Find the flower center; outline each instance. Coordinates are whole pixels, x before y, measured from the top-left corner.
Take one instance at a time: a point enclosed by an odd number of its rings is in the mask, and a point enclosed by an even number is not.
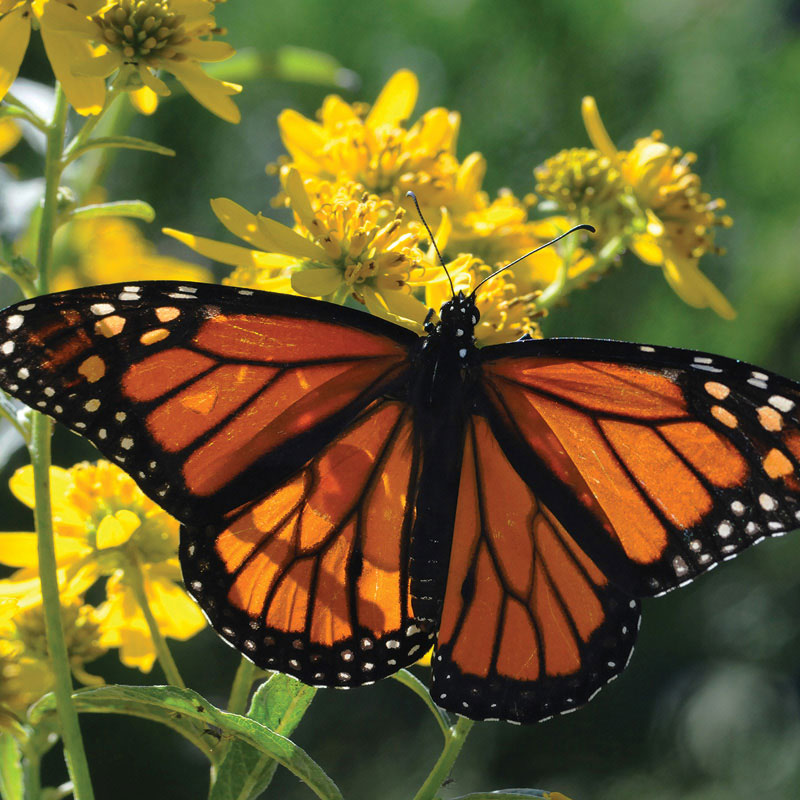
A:
[[[183,26],[186,17],[171,10],[169,0],[120,0],[92,19],[102,28],[104,43],[121,51],[126,58],[136,62],[153,63],[166,59],[181,60],[185,58],[176,48],[188,42],[189,38]]]

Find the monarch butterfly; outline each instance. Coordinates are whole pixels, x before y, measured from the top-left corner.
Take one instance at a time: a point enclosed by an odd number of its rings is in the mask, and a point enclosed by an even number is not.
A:
[[[796,527],[800,518],[800,384],[744,363],[693,351],[599,340],[531,339],[477,349],[472,334],[480,316],[474,296],[456,295],[442,307],[439,324],[427,323],[425,336],[356,310],[311,299],[215,285],[149,282],[91,287],[27,300],[0,313],[0,387],[86,437],[134,478],[142,490],[182,522],[180,556],[186,585],[220,635],[258,665],[315,685],[347,687],[369,684],[414,662],[433,644],[432,697],[440,706],[472,718],[530,722],[575,710],[628,665],[640,622],[640,600],[681,586],[752,544]]]

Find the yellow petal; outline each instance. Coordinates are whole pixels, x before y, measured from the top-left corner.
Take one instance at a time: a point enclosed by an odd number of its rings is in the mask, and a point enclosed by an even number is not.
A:
[[[214,198],[210,202],[213,211],[218,218],[231,233],[252,245],[266,251],[274,250],[272,241],[262,233],[256,216],[232,200],[225,198]]]
[[[736,313],[730,303],[711,281],[701,272],[696,264],[688,261],[679,264],[668,258],[663,266],[665,276],[670,285],[683,301],[694,307],[701,308],[709,307],[724,319],[731,320],[736,317]]]
[[[101,550],[122,545],[130,538],[130,533],[128,533],[122,524],[113,515],[108,515],[103,518],[98,527],[96,533],[96,545],[98,550]]]
[[[0,537],[0,562],[10,567],[36,567],[38,563],[37,535],[33,533],[19,532],[1,532]],[[90,552],[90,548],[84,543],[73,538],[58,536],[54,537],[56,556],[56,561],[60,564],[82,557]]]
[[[366,126],[373,129],[381,125],[396,125],[408,119],[413,111],[418,95],[418,81],[416,75],[409,70],[400,70],[393,75],[386,84],[366,118],[365,122]]]
[[[149,69],[140,65],[138,71],[140,77],[145,85],[142,89],[138,90],[133,93],[140,92],[146,89],[151,94],[165,97],[170,95],[171,93],[167,85]],[[152,100],[157,105],[157,97]]]
[[[202,255],[219,262],[235,266],[252,267],[259,269],[282,269],[296,263],[296,259],[281,254],[267,253],[221,242],[168,228],[164,228],[161,232],[180,241]]]
[[[229,43],[218,40],[210,40],[192,39],[189,43],[180,46],[179,51],[193,59],[202,62],[220,62],[233,56],[236,51]]]
[[[30,13],[25,4],[5,15],[0,20],[0,99],[1,101],[16,78],[30,38]]]
[[[345,102],[342,98],[337,95],[330,95],[325,98],[319,115],[322,123],[326,130],[335,130],[340,124],[351,122],[359,122],[359,118],[351,105]]]
[[[163,67],[174,75],[192,96],[196,100],[210,111],[226,121],[237,124],[241,118],[240,111],[230,97],[231,93],[242,89],[236,85],[224,83],[209,76],[194,62],[178,62],[171,60],[164,62]]]
[[[85,520],[84,516],[68,502],[67,496],[72,487],[72,481],[68,471],[56,466],[51,466],[49,475],[51,488],[51,500],[54,516],[57,521],[63,521],[68,524],[84,525]],[[16,471],[9,481],[10,490],[18,500],[30,508],[34,508],[35,500],[33,474],[33,469],[31,465],[26,465]]]
[[[610,159],[615,165],[619,165],[618,151],[610,138],[602,121],[594,98],[590,96],[583,97],[581,108],[584,124],[594,148]]]
[[[291,286],[296,293],[309,297],[324,297],[336,291],[343,282],[343,274],[341,270],[334,267],[329,268],[295,270],[291,276]]]
[[[61,83],[68,100],[78,113],[84,115],[95,115],[100,113],[104,105],[106,93],[106,86],[104,78],[77,76],[72,73],[72,66],[91,57],[93,53],[88,41],[73,33],[56,31],[42,24],[41,33],[47,55],[57,79]],[[48,3],[48,7],[55,4]]]
[[[118,54],[114,52],[109,52],[105,54],[97,57],[93,56],[76,62],[71,66],[72,74],[78,76],[83,76],[101,78],[105,78],[111,75],[120,66],[121,62]]]
[[[257,220],[260,230],[273,244],[271,250],[321,263],[329,263],[330,259],[325,250],[318,245],[277,221],[258,215]]]
[[[22,133],[21,128],[12,119],[0,119],[0,157],[12,149],[20,140]]]
[[[381,294],[390,313],[404,319],[413,321],[420,324],[424,321],[428,311],[428,307],[409,292],[400,290],[383,290]]]
[[[136,110],[143,115],[151,115],[156,111],[158,103],[158,95],[151,89],[147,86],[145,86],[129,93],[129,99]]]
[[[318,168],[317,156],[322,150],[329,139],[323,127],[306,118],[292,109],[286,109],[278,115],[278,124],[281,137],[284,144],[299,170],[316,172]]]
[[[457,190],[462,193],[468,196],[474,195],[481,187],[486,171],[486,162],[484,157],[478,152],[474,152],[467,157],[459,168],[457,176]]]
[[[171,580],[156,573],[155,569],[146,583],[151,609],[162,633],[167,636],[180,640],[187,640],[206,627],[206,621],[197,603],[191,599],[184,590]]]
[[[281,177],[284,188],[291,202],[291,206],[305,228],[309,230],[313,229],[313,223],[315,216],[302,179],[298,171],[294,167],[282,170]]]
[[[41,21],[42,27],[54,32],[70,32],[78,35],[88,41],[99,37],[101,33],[99,27],[92,22],[75,8],[65,3],[55,2],[46,2],[44,6]]]

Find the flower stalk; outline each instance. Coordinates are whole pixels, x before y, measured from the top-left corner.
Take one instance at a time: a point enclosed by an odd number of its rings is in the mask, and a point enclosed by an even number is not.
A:
[[[141,566],[138,561],[131,560],[130,567],[125,569],[125,579],[132,590],[138,604],[145,618],[155,649],[158,661],[169,684],[179,688],[186,688],[170,650],[154,616],[145,590],[143,572]]]
[[[441,787],[447,779],[465,743],[467,737],[475,722],[465,717],[458,717],[458,721],[449,730],[442,753],[420,789],[415,796],[413,800],[435,800]]]
[[[46,416],[33,412],[30,452],[34,475],[35,495],[34,515],[36,524],[39,568],[48,649],[54,674],[54,689],[68,771],[73,782],[76,800],[92,800],[94,795],[77,714],[72,701],[72,677],[67,648],[62,625],[52,518],[50,487],[51,441],[52,422]],[[38,239],[38,275],[36,288],[41,295],[49,289],[49,273],[57,214],[57,196],[61,173],[61,158],[64,142],[68,105],[61,87],[57,84],[54,117],[48,128],[45,170],[45,194]]]

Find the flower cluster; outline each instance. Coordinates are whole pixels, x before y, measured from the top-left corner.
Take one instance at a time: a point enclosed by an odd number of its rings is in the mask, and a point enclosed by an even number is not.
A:
[[[232,46],[213,37],[221,32],[213,15],[215,5],[212,0],[47,0],[0,0],[0,101],[5,96],[16,77],[28,46],[32,27],[38,28],[55,76],[62,86],[71,105],[82,115],[99,115],[105,106],[108,94],[107,78],[114,76],[111,84],[115,89],[136,92],[136,104],[142,111],[152,111],[159,96],[170,95],[169,86],[155,73],[162,71],[173,75],[195,99],[215,114],[230,122],[239,122],[240,114],[231,96],[242,90],[240,86],[210,77],[200,68],[202,63],[223,61],[235,54]]]
[[[151,669],[157,654],[147,616],[154,618],[162,635],[182,640],[191,637],[206,625],[200,610],[183,590],[177,556],[179,524],[140,491],[131,478],[114,465],[100,460],[97,464],[81,463],[67,470],[52,466],[50,472],[55,548],[62,605],[62,618],[73,675],[84,683],[98,682],[82,666],[112,648],[118,648],[122,663],[146,672]],[[12,682],[3,681],[0,703],[9,713],[18,711],[50,687],[35,532],[0,532],[0,561],[16,570],[0,584],[0,669]],[[27,465],[16,472],[9,483],[16,499],[32,508],[34,504],[33,469]],[[104,599],[95,607],[84,600],[87,591],[104,583]]]
[[[291,109],[279,114],[278,125],[288,154],[267,170],[280,176],[281,190],[272,202],[293,212],[292,226],[250,212],[227,198],[212,199],[212,210],[227,229],[250,247],[221,242],[171,229],[164,231],[203,255],[235,268],[225,280],[235,285],[295,293],[363,307],[374,314],[419,329],[427,311],[449,299],[450,285],[407,192],[414,192],[458,290],[468,292],[492,271],[526,254],[577,224],[590,223],[599,230],[595,239],[576,235],[521,262],[488,283],[481,298],[481,323],[476,333],[480,344],[508,341],[523,335],[541,336],[537,320],[559,299],[603,275],[628,248],[645,263],[661,265],[668,282],[687,304],[711,308],[727,319],[735,312],[697,266],[705,252],[721,252],[714,243],[715,228],[730,225],[730,219],[715,213],[724,206],[700,191],[700,179],[689,169],[694,157],[662,143],[659,132],[636,142],[630,152],[617,151],[607,135],[591,98],[584,100],[584,118],[594,148],[565,149],[535,169],[536,193],[520,199],[506,188],[492,198],[482,187],[488,164],[479,152],[458,160],[459,114],[443,108],[433,108],[411,123],[418,92],[418,78],[406,69],[392,76],[373,105],[350,104],[334,94],[325,99],[315,121]]]

